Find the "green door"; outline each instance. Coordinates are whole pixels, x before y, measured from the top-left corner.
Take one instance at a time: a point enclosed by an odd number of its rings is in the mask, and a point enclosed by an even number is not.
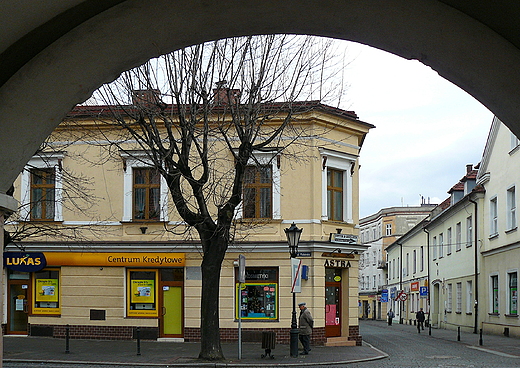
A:
[[[166,282],[167,283],[163,283],[162,292],[162,298],[163,306],[162,304],[161,333],[162,337],[183,337],[183,314],[182,291],[182,287],[172,285]]]

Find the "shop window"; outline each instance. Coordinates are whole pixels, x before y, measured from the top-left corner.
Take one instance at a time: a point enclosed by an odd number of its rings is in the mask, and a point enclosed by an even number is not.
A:
[[[153,270],[128,270],[127,273],[128,306],[127,315],[130,317],[158,317],[157,300],[158,293],[157,288],[157,271]]]
[[[490,280],[491,286],[491,313],[496,314],[500,313],[499,312],[499,292],[498,275],[492,275]]]
[[[33,282],[34,298],[34,302],[32,310],[32,314],[58,315],[61,313],[60,298],[60,269],[45,269],[34,273]]]
[[[238,268],[236,268],[236,299],[235,316],[238,320],[240,311],[242,320],[246,320],[265,321],[278,319],[278,268],[261,268],[247,267],[246,272],[245,283],[239,284],[238,279]]]

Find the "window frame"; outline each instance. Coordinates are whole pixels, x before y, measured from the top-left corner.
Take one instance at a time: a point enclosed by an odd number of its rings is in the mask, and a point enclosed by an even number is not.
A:
[[[462,282],[457,282],[456,285],[456,313],[462,313]]]
[[[272,219],[273,211],[272,212],[273,200],[272,189],[273,185],[272,174],[272,165],[247,165],[244,175],[245,180],[250,174],[248,171],[254,171],[251,176],[255,176],[251,182],[244,180],[243,186],[242,197],[243,204],[242,207],[242,218],[249,219]],[[246,210],[249,205],[245,201],[245,193],[247,189],[255,189],[255,197],[252,204],[254,207],[254,216],[246,216]],[[269,189],[269,203],[267,203],[268,207],[267,216],[262,216],[262,189]],[[269,177],[268,182],[262,182],[262,169],[266,169],[269,170]]]
[[[161,175],[155,168],[147,167],[137,168],[132,168],[133,174],[132,197],[133,195],[132,204],[132,221],[137,222],[154,222],[160,221],[161,211],[160,195]],[[152,204],[151,191],[153,189],[159,189],[159,199],[157,197],[159,208],[158,218],[150,218],[151,208]],[[140,190],[144,188],[144,205],[143,218],[137,218],[137,190]],[[141,171],[144,173],[145,183],[136,183],[136,171]],[[158,175],[158,182],[156,183],[151,181],[155,175]]]
[[[490,231],[489,235],[490,237],[494,237],[498,235],[498,203],[497,196],[495,196],[490,199],[489,205],[490,207],[489,215],[490,219]]]
[[[495,273],[490,275],[490,282],[489,287],[490,285],[490,291],[489,295],[490,295],[489,301],[490,305],[489,304],[490,310],[490,314],[499,314],[500,308],[499,291],[500,293],[499,282],[499,277],[498,273]]]
[[[238,267],[235,267],[235,291],[234,295],[235,299],[234,308],[234,316],[235,320],[239,320],[239,311],[241,311],[241,305],[243,302],[243,290],[249,287],[259,287],[263,289],[263,291],[267,291],[275,294],[273,299],[274,309],[268,309],[267,307],[263,307],[264,311],[268,310],[272,310],[274,315],[272,317],[266,316],[241,316],[241,320],[246,321],[268,322],[273,321],[279,321],[280,305],[279,295],[280,285],[280,271],[279,267],[262,267],[254,266],[252,267],[246,267],[246,278],[245,283],[238,283]],[[260,271],[264,270],[274,272],[274,278],[269,278],[267,275],[265,279],[257,278],[247,278],[248,271]],[[265,290],[267,286],[269,290]],[[248,299],[245,303],[249,303]],[[261,314],[259,313],[255,312],[254,314]]]
[[[446,245],[447,255],[451,255],[452,251],[452,229],[450,226],[447,230],[447,241]]]
[[[41,153],[37,156],[33,156],[24,168],[21,174],[21,186],[20,191],[21,195],[20,200],[20,221],[46,221],[63,222],[63,176],[61,171],[61,167],[64,156],[64,153],[60,152],[55,152],[53,153]],[[31,218],[31,190],[31,176],[32,169],[54,169],[54,218],[46,220],[34,219]]]
[[[328,214],[328,202],[327,177],[328,169],[332,169],[344,172],[343,179],[343,218],[342,222],[349,223],[354,223],[353,204],[353,182],[354,168],[357,161],[357,156],[342,152],[335,151],[320,147],[319,150],[322,163],[322,221],[329,221]]]
[[[506,194],[506,203],[507,207],[506,211],[507,219],[507,231],[513,230],[517,228],[516,209],[516,194],[515,185],[512,185],[507,189]]]
[[[471,247],[473,243],[473,216],[471,215],[466,218],[466,247]]]
[[[343,222],[344,218],[344,208],[343,208],[345,204],[343,200],[344,196],[344,178],[345,172],[343,171],[331,168],[327,168],[327,219],[330,221],[334,221]],[[341,198],[340,203],[338,204],[336,198],[337,193]],[[340,218],[337,218],[336,215],[338,211],[338,205],[340,208],[339,207]],[[335,178],[339,176],[339,183],[336,182]]]
[[[136,223],[143,222],[154,222],[152,221],[164,222],[168,222],[168,189],[166,181],[162,175],[160,175],[160,197],[159,201],[160,211],[160,215],[159,220],[146,220],[134,219],[134,191],[133,189],[134,177],[133,173],[134,169],[153,168],[152,162],[145,151],[129,151],[119,153],[124,161],[123,188],[123,211],[122,222],[132,222]]]
[[[456,252],[457,252],[461,250],[462,238],[462,233],[461,222],[457,222],[456,225],[456,231],[455,229],[456,235],[456,246],[455,248]]]
[[[449,314],[450,313],[452,312],[453,294],[453,285],[452,283],[448,283],[447,286],[447,293],[446,310]]]
[[[271,166],[271,204],[272,216],[268,219],[278,220],[282,219],[281,214],[281,175],[278,157],[280,153],[276,152],[268,152],[254,151],[248,161],[247,166],[255,166],[259,165],[264,166]],[[235,219],[246,219],[243,216],[243,209],[244,203],[242,200],[235,210]],[[255,220],[250,218],[246,218],[249,220]]]
[[[472,314],[473,310],[473,284],[472,280],[467,280],[466,283],[466,314]]]
[[[392,234],[392,225],[391,223],[387,223],[385,226],[385,232],[386,236],[391,236]]]
[[[508,270],[507,275],[507,311],[508,315],[514,315],[518,316],[518,270]],[[514,274],[515,285],[512,285],[513,277]]]

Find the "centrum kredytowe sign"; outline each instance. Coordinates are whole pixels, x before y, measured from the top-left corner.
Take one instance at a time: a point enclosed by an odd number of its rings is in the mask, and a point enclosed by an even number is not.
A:
[[[44,254],[40,252],[4,252],[3,261],[4,259],[4,267],[11,270],[15,271],[24,272],[36,272],[41,270],[46,267],[47,264],[46,259]]]
[[[116,252],[112,253],[104,252],[47,252],[43,253],[29,252],[4,252],[4,267],[13,270],[25,272],[35,272],[40,270],[47,266],[112,266],[135,267],[183,267],[185,264],[185,253],[120,253]]]

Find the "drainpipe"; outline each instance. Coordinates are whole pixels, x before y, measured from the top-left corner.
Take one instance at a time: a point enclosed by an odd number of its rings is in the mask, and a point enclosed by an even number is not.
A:
[[[479,300],[478,273],[478,251],[477,247],[478,243],[478,231],[477,227],[478,209],[477,202],[469,198],[469,201],[474,204],[475,209],[474,212],[475,217],[474,224],[474,269],[475,291],[475,303],[474,307],[475,311],[474,322],[474,328],[473,333],[476,334],[478,333],[478,304]]]
[[[430,334],[431,336],[431,322],[430,318],[431,314],[430,295],[431,295],[430,268],[430,251],[429,232],[427,228],[423,227],[423,231],[427,234],[427,271],[428,287],[427,300],[428,310],[428,314],[427,323],[429,327]]]
[[[402,251],[402,244],[398,243],[400,246],[400,274],[399,278],[400,290],[401,292],[403,290],[402,285],[402,279],[403,269],[402,264],[403,266]],[[399,299],[399,304],[400,316],[399,323],[402,324],[403,324],[403,320],[404,302],[400,300]]]

